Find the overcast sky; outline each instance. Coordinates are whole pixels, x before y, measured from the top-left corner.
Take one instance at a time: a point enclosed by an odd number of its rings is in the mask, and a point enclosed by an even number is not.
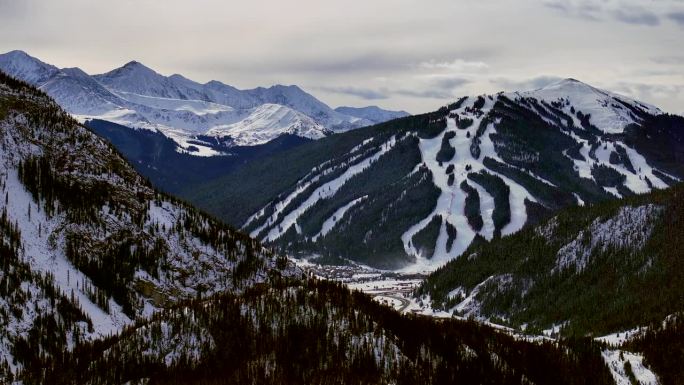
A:
[[[89,73],[102,73],[135,59],[165,75],[180,73],[201,83],[214,79],[242,88],[280,84],[297,84],[330,105],[372,105],[418,113],[432,110],[460,96],[539,87],[556,78],[571,77],[651,103],[669,112],[684,114],[684,0],[343,0],[156,0],[0,0],[0,52],[19,49],[59,67],[79,67]]]

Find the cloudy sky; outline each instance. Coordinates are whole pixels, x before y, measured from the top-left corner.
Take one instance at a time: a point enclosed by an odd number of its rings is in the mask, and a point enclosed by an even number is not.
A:
[[[340,105],[374,105],[416,113],[433,110],[459,96],[509,90],[536,88],[558,78],[571,77],[649,102],[671,112],[684,114],[684,0],[314,0],[128,0],[106,1],[80,0],[0,0],[0,52],[19,49],[59,67],[80,67],[89,73],[102,73],[135,59],[165,75],[179,73],[201,82],[216,79],[240,88],[295,83],[334,107]]]

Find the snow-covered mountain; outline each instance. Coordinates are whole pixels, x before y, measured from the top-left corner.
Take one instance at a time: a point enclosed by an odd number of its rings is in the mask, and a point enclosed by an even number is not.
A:
[[[57,67],[50,65],[28,55],[22,51],[16,50],[0,55],[0,68],[6,73],[14,77],[28,82],[34,84],[41,84],[46,81],[60,71]]]
[[[190,206],[157,192],[106,142],[76,121],[41,91],[0,73],[0,188],[3,198],[0,204],[0,275],[3,283],[0,289],[0,382],[9,383],[6,370],[15,373],[47,358],[54,359],[68,347],[114,334],[170,304],[214,293],[237,293],[258,283],[268,282],[270,275],[300,275],[294,266],[248,237],[214,220]],[[36,335],[49,339],[33,340]]]
[[[402,117],[409,116],[410,114],[404,111],[387,111],[376,106],[360,107],[362,108],[352,107],[337,107],[334,111],[347,115],[367,120],[375,124]]]
[[[376,128],[325,139],[249,165],[233,174],[194,188],[186,196],[195,203],[250,232],[253,237],[300,252],[347,258],[377,267],[412,271],[433,270],[458,257],[477,238],[491,239],[512,234],[566,206],[581,205],[644,193],[673,185],[684,178],[684,118],[665,114],[652,106],[568,78],[541,89],[464,98],[433,113],[396,120]]]
[[[439,384],[455,378],[469,383],[480,382],[486,372],[487,384],[576,384],[589,377],[593,383],[611,384],[610,370],[602,364],[601,352],[585,342],[542,344],[520,340],[486,326],[459,320],[433,321],[426,317],[408,317],[338,283],[309,278],[283,255],[264,248],[260,243],[189,206],[154,190],[111,146],[65,112],[42,91],[0,73],[0,232],[0,383],[17,385],[50,384],[214,383],[237,384],[342,383],[346,384],[409,383]]]
[[[12,76],[35,85],[44,90],[69,112],[82,120],[101,119],[131,127],[158,130],[177,142],[181,151],[186,150],[198,135],[218,137],[224,143],[243,146],[264,144],[284,134],[290,134],[310,139],[319,139],[330,134],[377,123],[379,116],[390,119],[404,114],[378,110],[371,119],[356,114],[351,115],[336,111],[296,86],[276,86],[246,90],[240,90],[217,81],[200,84],[177,74],[165,77],[135,60],[107,73],[91,76],[77,68],[58,69],[18,50],[0,55],[0,69]],[[194,143],[194,147],[200,150],[189,152],[196,155],[218,155],[220,151]]]

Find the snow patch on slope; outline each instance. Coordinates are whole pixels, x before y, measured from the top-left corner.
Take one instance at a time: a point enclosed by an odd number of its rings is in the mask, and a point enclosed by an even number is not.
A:
[[[459,108],[450,112],[474,121],[467,129],[458,129],[453,118],[447,118],[447,127],[443,133],[431,139],[420,139],[419,146],[423,162],[432,173],[434,183],[441,191],[434,211],[425,218],[408,229],[401,237],[406,253],[416,258],[416,263],[400,270],[406,273],[432,271],[462,254],[474,239],[476,233],[470,226],[464,212],[466,195],[460,188],[460,184],[465,181],[478,190],[484,226],[478,233],[487,239],[493,238],[494,230],[492,215],[494,208],[493,197],[482,187],[467,178],[469,173],[476,173],[483,170],[500,177],[510,188],[509,202],[511,209],[511,220],[502,230],[503,235],[511,234],[523,227],[527,219],[525,200],[537,201],[526,189],[507,177],[486,168],[483,163],[485,156],[502,162],[490,138],[491,134],[496,132],[495,126],[496,122],[489,123],[480,138],[480,156],[476,159],[471,153],[470,148],[478,128],[497,100],[485,97],[483,106],[479,111],[472,109],[477,100],[471,97]],[[457,235],[451,249],[447,251],[447,237],[442,228],[432,258],[424,258],[411,243],[411,239],[430,222],[435,215],[439,215],[457,228]],[[450,161],[441,163],[436,160],[444,135],[451,132],[456,135],[448,141],[455,150],[455,155]],[[448,184],[449,178],[446,169],[452,165],[454,180],[452,185]]]
[[[207,131],[205,135],[220,137],[230,137],[235,145],[248,146],[266,143],[284,134],[290,134],[313,139],[323,138],[326,134],[326,129],[307,116],[287,107],[275,104],[263,104],[250,113],[246,118],[232,124],[215,126]]]
[[[636,121],[632,113],[618,102],[618,100],[651,114],[662,114],[660,110],[655,107],[606,91],[598,89],[573,79],[566,79],[537,90],[524,92],[517,92],[513,94],[544,100],[549,103],[562,99],[567,100],[574,109],[590,116],[590,122],[605,133],[621,133],[627,125]],[[566,113],[576,119],[575,114],[571,113],[568,106]],[[580,127],[579,121],[575,119],[575,124]]]
[[[596,219],[589,228],[581,231],[574,240],[560,248],[557,254],[554,272],[558,272],[570,268],[574,268],[578,271],[583,270],[589,262],[589,259],[595,250],[605,251],[609,248],[614,248],[634,252],[642,249],[650,237],[656,220],[662,213],[663,207],[652,204],[636,207],[621,207],[616,215],[606,220]]]
[[[628,362],[631,370],[639,384],[644,385],[658,385],[657,378],[653,372],[644,366],[642,355],[625,351],[615,350],[604,350],[602,355],[617,385],[633,385],[625,366]]]
[[[314,243],[319,237],[323,237],[328,234],[343,217],[346,212],[351,208],[363,200],[367,198],[367,195],[353,200],[352,201],[336,210],[331,217],[328,218],[323,224],[320,231],[313,237],[311,239]]]

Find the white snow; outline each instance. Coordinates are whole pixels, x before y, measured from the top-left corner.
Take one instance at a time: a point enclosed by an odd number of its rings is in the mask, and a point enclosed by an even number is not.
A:
[[[652,204],[636,207],[621,207],[616,215],[604,220],[597,218],[587,229],[580,231],[576,238],[559,249],[556,259],[556,265],[553,269],[554,273],[572,267],[579,271],[583,270],[589,262],[590,258],[595,250],[604,251],[609,248],[621,249],[630,252],[642,249],[650,237],[654,227],[655,219],[663,212],[663,207]]]
[[[480,139],[481,156],[476,160],[471,154],[470,146],[481,121],[492,108],[495,101],[485,97],[485,104],[480,113],[469,111],[477,99],[469,98],[459,109],[452,111],[463,117],[473,119],[473,123],[467,130],[457,129],[454,119],[449,118],[444,132],[433,139],[420,139],[419,146],[423,162],[432,173],[434,184],[442,191],[434,211],[425,218],[408,229],[402,236],[405,252],[416,257],[416,262],[400,270],[405,273],[432,271],[462,254],[471,243],[476,234],[470,226],[464,213],[466,195],[459,186],[465,180],[479,192],[481,212],[484,224],[479,234],[488,239],[493,238],[494,230],[492,216],[494,205],[493,197],[483,188],[466,176],[471,172],[476,173],[483,170],[500,177],[510,188],[509,202],[511,209],[511,222],[502,228],[502,235],[512,234],[522,228],[527,219],[525,199],[536,202],[535,198],[524,188],[509,178],[487,169],[482,162],[486,156],[502,162],[490,138],[491,134],[496,132],[495,123],[490,123]],[[429,258],[423,257],[410,241],[413,237],[430,222],[435,215],[439,215],[457,228],[457,235],[450,252],[446,250],[447,235],[443,224],[436,244],[434,255]],[[451,161],[440,164],[435,158],[441,146],[442,138],[448,132],[453,132],[456,136],[449,141],[455,149],[455,156]],[[450,164],[454,166],[454,183],[449,187],[446,169]]]
[[[332,216],[327,219],[323,224],[321,229],[311,240],[315,242],[318,238],[327,235],[342,218],[347,211],[354,206],[359,203],[363,200],[367,198],[367,196],[364,196],[353,200],[335,211]]]
[[[573,106],[576,111],[580,111],[585,115],[590,114],[590,122],[605,133],[621,133],[628,124],[635,122],[629,110],[615,101],[618,99],[633,106],[640,108],[651,114],[662,114],[659,109],[610,92],[598,89],[573,79],[565,79],[540,89],[532,91],[518,92],[509,95],[519,95],[545,101],[549,104],[563,99],[569,101],[569,105],[563,108],[564,112],[573,117],[574,123],[577,127],[581,127],[580,122],[570,110],[569,106]]]
[[[10,203],[5,206],[3,200],[1,204],[7,209],[9,219],[17,223],[22,236],[24,255],[35,272],[54,275],[54,285],[69,299],[72,291],[85,314],[93,321],[94,331],[91,335],[101,337],[113,334],[132,322],[121,310],[120,306],[110,299],[109,304],[110,310],[109,314],[92,302],[85,293],[83,284],[93,286],[89,278],[71,264],[61,251],[57,251],[51,244],[55,241],[60,244],[63,240],[51,240],[49,236],[62,226],[64,219],[63,215],[47,218],[44,210],[40,210],[34,202],[32,197],[19,180],[16,170],[10,164],[12,155],[8,154],[5,149],[0,149],[0,160],[4,173],[3,177],[6,181],[6,188],[3,192],[9,195]],[[5,131],[10,127],[3,127]]]
[[[625,363],[629,362],[630,365],[636,379],[641,385],[657,385],[658,383],[657,378],[654,373],[643,365],[643,356],[638,354],[625,351],[615,350],[606,350],[601,353],[606,362],[617,385],[632,385],[631,381],[626,372],[625,367]]]
[[[647,328],[638,327],[633,329],[613,333],[603,336],[594,338],[594,339],[611,345],[617,347],[621,346],[625,342]]]
[[[246,117],[232,124],[214,126],[206,132],[206,135],[221,137],[227,136],[232,138],[236,145],[246,146],[264,144],[284,134],[291,134],[312,139],[320,139],[326,135],[325,128],[309,117],[288,107],[275,104],[264,104],[257,107]]]
[[[81,120],[102,119],[131,127],[156,129],[176,141],[183,148],[187,148],[187,142],[179,139],[192,137],[198,134],[212,135],[233,138],[234,145],[249,146],[262,144],[286,133],[317,140],[334,131],[342,131],[365,126],[406,115],[402,112],[387,111],[377,108],[341,109],[351,114],[334,110],[296,86],[277,86],[247,90],[240,90],[216,81],[200,84],[179,75],[164,76],[138,62],[132,61],[121,67],[101,75],[89,75],[77,68],[58,69],[18,50],[0,55],[0,68],[11,75],[40,87],[51,96],[66,110]],[[218,152],[202,151],[189,153],[198,156],[224,155]]]

